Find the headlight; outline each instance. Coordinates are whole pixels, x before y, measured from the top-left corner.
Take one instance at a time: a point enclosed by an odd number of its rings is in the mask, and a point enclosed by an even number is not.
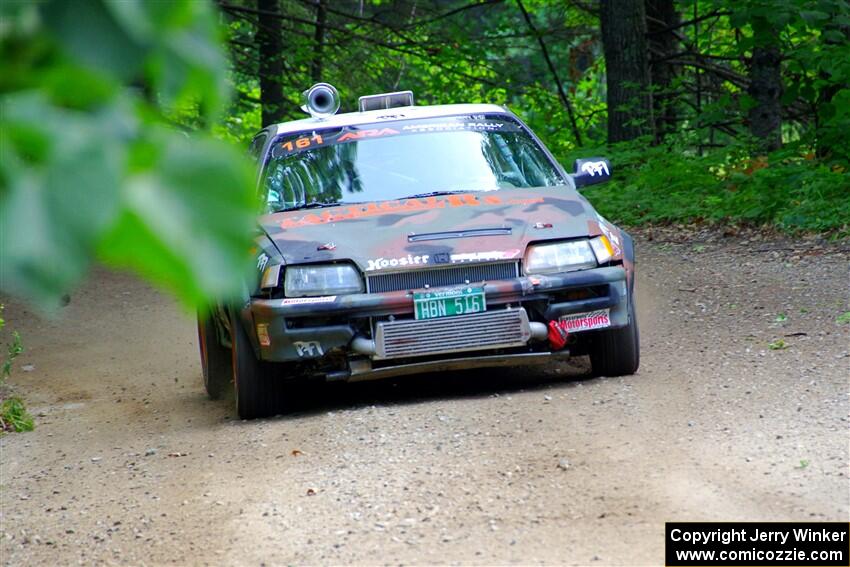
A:
[[[572,271],[593,268],[602,263],[608,262],[613,255],[610,245],[603,236],[592,240],[580,240],[536,245],[528,248],[525,261],[525,274],[540,274]]]
[[[288,297],[339,295],[363,292],[363,282],[359,273],[353,266],[346,264],[290,266],[285,269],[284,293]]]

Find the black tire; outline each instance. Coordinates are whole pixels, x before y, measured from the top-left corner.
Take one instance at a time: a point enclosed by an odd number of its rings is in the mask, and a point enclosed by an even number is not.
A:
[[[275,415],[281,411],[281,387],[268,370],[268,365],[257,359],[249,338],[237,314],[233,314],[231,318],[232,344],[232,364],[235,388],[236,407],[239,417],[243,419],[251,419]]]
[[[611,377],[631,375],[637,372],[640,360],[639,332],[633,298],[630,298],[629,307],[629,324],[625,327],[598,332],[592,338],[589,348],[589,352],[593,375]]]
[[[198,313],[198,327],[199,347],[204,385],[208,395],[212,399],[220,399],[232,388],[232,367],[230,350],[220,344],[214,321],[211,316],[204,316]]]

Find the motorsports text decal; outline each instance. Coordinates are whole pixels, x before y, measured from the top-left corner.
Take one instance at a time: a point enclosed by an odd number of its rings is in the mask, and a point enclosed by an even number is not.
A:
[[[544,202],[543,197],[505,199],[496,195],[485,195],[480,198],[476,195],[469,193],[442,197],[415,198],[401,200],[385,201],[363,205],[352,205],[344,208],[340,207],[339,212],[326,211],[321,213],[312,213],[301,216],[287,217],[282,220],[279,226],[283,229],[288,229],[312,225],[331,223],[351,219],[356,219],[389,214],[459,207],[476,206],[483,204],[492,205],[527,205],[540,204]]]
[[[331,303],[335,301],[337,296],[321,296],[319,297],[286,298],[282,300],[282,305],[303,305],[323,303]]]
[[[558,325],[569,332],[575,332],[605,328],[611,325],[609,313],[609,309],[603,309],[598,311],[562,316]]]

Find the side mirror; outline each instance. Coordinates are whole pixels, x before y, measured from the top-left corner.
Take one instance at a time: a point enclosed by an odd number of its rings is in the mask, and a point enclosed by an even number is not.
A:
[[[611,177],[611,169],[610,162],[604,158],[592,158],[588,159],[577,159],[574,163],[574,173],[572,174],[576,187],[579,188],[608,181]]]

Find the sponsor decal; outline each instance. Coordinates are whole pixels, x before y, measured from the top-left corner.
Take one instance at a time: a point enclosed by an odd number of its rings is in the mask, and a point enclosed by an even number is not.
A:
[[[335,140],[339,143],[351,140],[357,140],[370,137],[380,137],[399,134],[400,132],[391,128],[382,128],[380,129],[371,129],[356,131],[350,131],[345,133]]]
[[[558,327],[570,333],[605,328],[610,327],[611,324],[609,315],[610,309],[603,309],[601,310],[585,313],[567,315],[560,317]]]
[[[399,122],[354,125],[342,128],[288,134],[277,138],[272,145],[271,158],[277,158],[293,155],[320,147],[363,140],[369,138],[436,132],[469,131],[484,132],[518,132],[523,131],[518,124],[510,120],[496,120],[483,115],[471,115],[473,116],[441,117],[419,120],[413,123]],[[378,120],[405,119],[403,114],[378,116]]]
[[[319,297],[286,298],[282,300],[282,305],[298,305],[311,304],[330,303],[334,302],[337,296],[321,296]]]
[[[269,260],[268,254],[262,253],[257,257],[257,267],[258,271],[263,272]]]
[[[606,162],[602,161],[596,162],[586,162],[581,165],[582,172],[586,173],[593,177],[597,175],[610,175],[610,173]]]
[[[378,202],[355,206],[341,207],[335,211],[325,211],[319,214],[311,213],[301,216],[288,216],[279,222],[280,228],[284,230],[306,226],[333,223],[346,220],[409,212],[427,211],[438,209],[488,205],[530,205],[544,203],[544,197],[504,199],[497,195],[488,194],[480,197],[472,193],[438,197],[419,198]]]
[[[440,253],[432,255],[412,255],[396,258],[385,258],[367,259],[368,264],[365,271],[373,271],[391,268],[414,266],[415,265],[457,263],[491,261],[516,258],[522,252],[518,249],[505,250],[451,254],[445,253]]]
[[[295,341],[293,345],[299,357],[304,358],[312,358],[324,355],[323,349],[321,345],[318,341]]]
[[[382,269],[415,265],[428,264],[431,257],[430,255],[409,255],[399,258],[385,258],[369,259],[366,271],[373,271]]]
[[[421,132],[450,131],[460,131],[464,130],[479,131],[499,131],[506,125],[503,123],[488,121],[481,122],[454,122],[432,123],[417,124],[405,125],[402,129],[408,133]]]
[[[512,249],[514,250],[500,251],[478,252],[469,253],[451,254],[450,258],[452,263],[474,262],[481,261],[491,261],[516,258],[520,253],[520,249]]]

